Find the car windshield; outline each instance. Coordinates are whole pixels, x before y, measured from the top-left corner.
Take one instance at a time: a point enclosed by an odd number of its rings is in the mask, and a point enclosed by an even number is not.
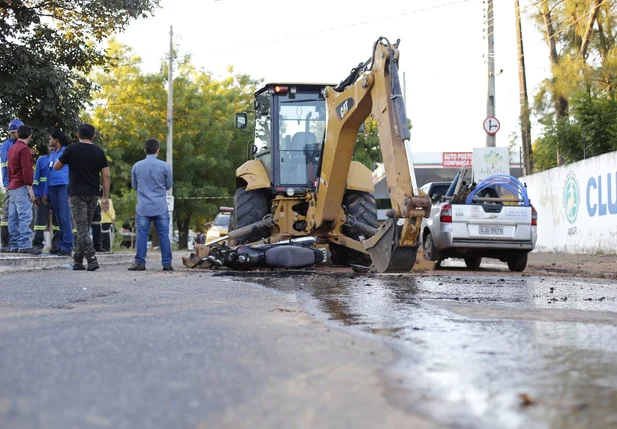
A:
[[[213,225],[215,226],[224,227],[228,227],[230,219],[230,215],[228,214],[218,214],[214,220]]]

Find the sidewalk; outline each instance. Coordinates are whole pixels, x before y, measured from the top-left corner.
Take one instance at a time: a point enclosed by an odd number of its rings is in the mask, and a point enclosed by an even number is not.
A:
[[[0,272],[6,272],[23,271],[56,268],[65,268],[70,269],[72,265],[72,258],[46,254],[45,253],[38,256],[30,255],[25,255],[5,253],[0,253]],[[97,253],[97,259],[101,265],[128,264],[134,260],[134,252],[115,252],[113,253]]]

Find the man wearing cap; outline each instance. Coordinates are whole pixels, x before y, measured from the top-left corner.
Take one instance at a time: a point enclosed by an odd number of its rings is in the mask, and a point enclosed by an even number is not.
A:
[[[9,185],[7,189],[10,196],[9,222],[10,248],[11,252],[39,255],[42,250],[32,247],[32,233],[30,226],[33,217],[32,208],[32,203],[34,199],[33,184],[33,162],[31,150],[29,144],[32,138],[32,128],[26,125],[21,125],[18,130],[18,139],[9,150],[8,159]]]
[[[0,225],[0,251],[5,252],[10,252],[10,240],[8,224],[10,201],[10,194],[8,191],[9,182],[8,163],[8,153],[10,148],[14,145],[18,138],[18,128],[23,125],[23,122],[18,119],[15,119],[9,122],[8,128],[9,136],[2,144],[0,148],[0,169],[2,176],[3,185],[5,189],[5,194],[3,204],[3,210]]]

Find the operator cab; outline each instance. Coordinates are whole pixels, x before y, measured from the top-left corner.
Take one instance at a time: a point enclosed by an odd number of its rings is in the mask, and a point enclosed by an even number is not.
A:
[[[254,111],[250,112],[255,114],[255,124],[254,139],[251,150],[254,159],[261,161],[269,176],[273,190],[277,193],[285,193],[290,196],[303,193],[308,189],[315,190],[318,180],[322,147],[325,139],[327,113],[323,89],[331,84],[272,84],[266,85],[255,93]],[[248,121],[247,112],[236,113],[236,128],[246,128]]]

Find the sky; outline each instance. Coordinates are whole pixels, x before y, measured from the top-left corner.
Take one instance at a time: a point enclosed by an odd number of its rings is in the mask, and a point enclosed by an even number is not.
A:
[[[116,39],[132,47],[142,59],[141,69],[145,72],[156,72],[165,60],[169,46],[169,28],[173,25],[174,43],[180,55],[191,54],[194,64],[217,77],[226,77],[229,66],[233,66],[235,73],[244,73],[267,82],[323,82],[337,84],[347,76],[351,68],[370,57],[373,43],[381,35],[393,42],[400,38],[400,73],[405,82],[407,113],[412,122],[411,143],[415,152],[467,152],[487,144],[483,124],[486,114],[487,75],[486,0],[392,0],[380,2],[361,0],[314,0],[302,2],[286,0],[161,0],[162,8],[152,17],[135,21]],[[514,6],[513,0],[494,0],[494,23],[496,83],[496,116],[502,124],[497,136],[497,146],[508,146],[512,132],[520,130],[518,123],[520,108]],[[528,90],[531,104],[541,81],[551,75],[547,47],[530,16],[529,0],[521,0]],[[532,118],[532,139],[541,131]]]

